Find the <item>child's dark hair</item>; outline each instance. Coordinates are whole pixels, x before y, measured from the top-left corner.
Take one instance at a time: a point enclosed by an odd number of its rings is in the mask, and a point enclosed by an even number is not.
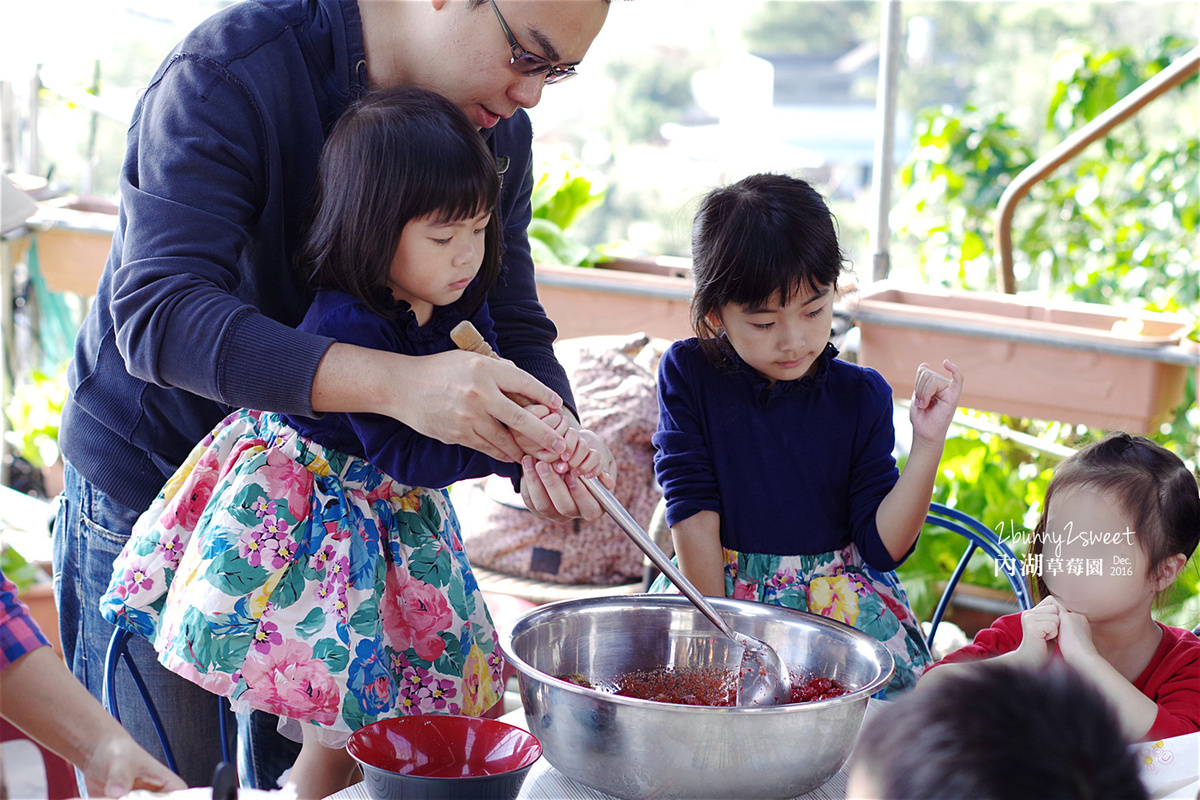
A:
[[[1147,557],[1149,575],[1154,576],[1166,558],[1178,553],[1190,558],[1200,540],[1200,488],[1195,477],[1179,456],[1145,437],[1114,432],[1078,451],[1059,464],[1047,489],[1040,517],[1032,538],[1031,551],[1035,556],[1041,553],[1045,544],[1048,510],[1055,493],[1070,487],[1084,486],[1108,495],[1131,520],[1138,543]],[[1038,573],[1036,583],[1039,594],[1045,598],[1049,593],[1042,577]]]
[[[918,690],[888,705],[865,725],[855,748],[853,771],[862,770],[875,784],[880,798],[939,800],[1027,800],[1034,797],[1061,800],[1134,800],[1147,797],[1134,752],[1120,732],[1119,720],[1103,695],[1071,667],[1053,662],[1039,669],[995,663],[980,663],[969,670],[948,677],[936,687]]]
[[[368,93],[339,119],[325,144],[320,161],[314,216],[297,261],[313,288],[333,288],[348,292],[379,316],[393,316],[395,312],[381,288],[385,286],[402,231],[409,221],[432,214],[440,222],[470,219],[489,210],[492,214],[485,233],[485,253],[478,277],[465,303],[470,310],[480,303],[499,275],[501,250],[500,221],[496,207],[500,192],[500,179],[492,152],[461,110],[446,98],[425,89],[403,87]]]
[[[786,304],[801,287],[814,291],[835,287],[844,265],[832,214],[819,193],[804,180],[777,174],[756,174],[710,192],[703,200],[693,222],[692,245],[694,291],[691,309],[693,330],[701,340],[712,341],[718,334],[707,318],[710,313],[730,303],[743,304],[758,303],[778,295]]]

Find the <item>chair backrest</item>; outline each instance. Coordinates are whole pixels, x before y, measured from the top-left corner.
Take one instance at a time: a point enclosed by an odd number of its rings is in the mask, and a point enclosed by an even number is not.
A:
[[[1032,608],[1032,596],[1024,576],[1020,561],[1012,550],[997,534],[969,515],[939,503],[931,503],[926,522],[961,535],[968,540],[968,546],[951,574],[930,621],[926,642],[931,649],[937,629],[941,622],[951,598],[974,552],[980,551],[991,557],[996,563],[998,570],[1007,578],[1021,610]]]
[[[120,720],[116,688],[116,671],[120,662],[124,661],[143,701],[162,748],[167,766],[175,773],[179,771],[160,716],[143,678],[130,653],[128,645],[133,633],[117,625],[110,640],[106,656],[103,690],[103,703],[106,709],[115,719]],[[219,710],[222,761],[234,763],[230,753],[229,737],[226,728],[225,702],[223,697],[214,694]]]

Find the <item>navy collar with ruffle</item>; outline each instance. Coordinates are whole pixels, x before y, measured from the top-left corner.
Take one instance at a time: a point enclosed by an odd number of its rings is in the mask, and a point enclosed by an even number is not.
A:
[[[764,376],[744,361],[728,341],[723,331],[718,340],[727,363],[735,372],[751,386],[758,401],[764,405],[776,398],[803,391],[813,391],[819,388],[827,378],[832,360],[839,355],[839,351],[831,342],[827,342],[825,348],[816,360],[816,372],[796,379],[784,381],[774,381]]]

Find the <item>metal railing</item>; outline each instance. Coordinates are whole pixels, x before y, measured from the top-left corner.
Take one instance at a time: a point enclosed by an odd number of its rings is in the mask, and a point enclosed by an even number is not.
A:
[[[1133,115],[1150,102],[1200,72],[1200,46],[1190,51],[1069,136],[1065,140],[1021,171],[1003,193],[997,208],[997,220],[992,240],[1002,289],[1007,293],[1015,293],[1016,287],[1013,269],[1012,242],[1012,225],[1016,204],[1031,191],[1033,186],[1113,128]]]

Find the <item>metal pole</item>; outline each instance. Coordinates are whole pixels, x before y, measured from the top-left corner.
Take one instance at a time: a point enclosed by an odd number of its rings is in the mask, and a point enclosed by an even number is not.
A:
[[[38,138],[38,109],[41,85],[40,72],[41,64],[37,64],[29,86],[30,95],[28,99],[29,109],[27,158],[26,172],[31,175],[39,175],[39,162],[40,158]]]
[[[87,196],[94,194],[95,174],[98,162],[97,143],[99,114],[93,109],[90,113],[89,134],[87,144],[87,161],[80,191],[80,195]],[[101,90],[101,60],[95,59],[93,69],[93,80],[91,94],[99,97]]]
[[[872,234],[873,280],[885,279],[890,271],[890,226],[891,190],[894,171],[895,114],[900,55],[901,23],[901,0],[887,0],[883,8],[879,65],[879,85],[877,89],[877,130],[874,142],[873,179],[876,190],[876,219]]]
[[[11,83],[7,81],[0,81],[0,131],[0,167],[5,173],[16,170],[20,151],[19,126],[16,117],[15,98]]]

